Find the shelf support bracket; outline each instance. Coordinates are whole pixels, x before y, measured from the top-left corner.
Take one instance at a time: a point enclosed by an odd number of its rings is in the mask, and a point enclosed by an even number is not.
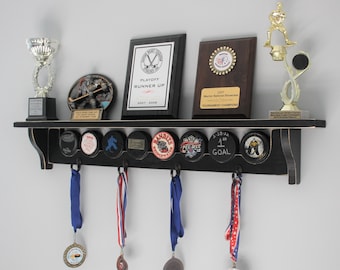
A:
[[[38,153],[40,160],[41,169],[51,169],[53,168],[53,164],[48,162],[48,129],[38,129],[30,128],[28,129],[29,137],[31,143]]]
[[[287,165],[288,181],[289,184],[300,184],[300,168],[301,146],[301,129],[281,129],[280,132],[281,145],[282,149]]]

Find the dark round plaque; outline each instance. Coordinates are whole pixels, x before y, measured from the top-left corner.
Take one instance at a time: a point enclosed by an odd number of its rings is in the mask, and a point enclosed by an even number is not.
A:
[[[102,143],[102,148],[106,156],[113,159],[120,157],[125,149],[125,145],[126,137],[122,132],[113,130],[108,132],[103,136]]]
[[[60,135],[59,143],[59,147],[62,154],[67,157],[71,157],[74,156],[79,148],[79,140],[80,136],[78,132],[69,130],[65,131]]]
[[[93,157],[97,155],[99,151],[101,142],[101,135],[99,132],[95,131],[87,131],[83,133],[81,137],[81,144],[80,144],[82,152],[86,155],[90,157]]]
[[[151,136],[147,133],[143,131],[134,131],[128,135],[126,142],[126,146],[127,152],[129,155],[135,159],[140,160],[144,159],[147,155],[150,150],[150,148]]]
[[[107,110],[110,106],[115,100],[117,91],[112,81],[107,77],[103,75],[99,74],[88,74],[78,79],[72,86],[69,92],[68,99],[68,105],[70,110],[83,109],[99,109]]]
[[[165,131],[161,131],[157,133],[156,133],[152,139],[151,144],[151,149],[153,153],[158,159],[163,160],[168,160],[173,157],[176,151],[176,147],[178,142],[178,139],[176,135],[170,132]]]
[[[307,68],[309,65],[309,57],[304,53],[298,53],[300,54],[296,54],[293,58],[292,63],[295,69],[299,70],[303,70]]]
[[[185,159],[189,161],[193,162],[197,161],[203,157],[206,151],[207,147],[207,138],[201,132],[197,131],[189,131],[185,133],[184,133],[181,138],[179,142],[179,152],[184,155]]]
[[[243,136],[240,145],[240,151],[244,159],[248,162],[252,164],[258,164],[264,162],[267,158],[269,154],[270,146],[269,138],[268,137],[265,133],[256,131],[252,131]]]
[[[238,140],[236,136],[232,133],[228,131],[224,130],[222,130],[214,133],[210,138],[208,144],[208,149],[211,157],[216,161],[220,163],[224,163],[230,161],[238,150]]]

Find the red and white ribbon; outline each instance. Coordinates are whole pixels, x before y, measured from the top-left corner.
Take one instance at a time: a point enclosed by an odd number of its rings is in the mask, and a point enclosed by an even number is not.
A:
[[[240,212],[241,190],[241,185],[242,183],[241,174],[233,173],[233,180],[231,188],[231,207],[230,220],[229,225],[226,230],[225,235],[226,240],[230,242],[230,248],[229,252],[234,265],[236,265],[237,260],[238,256],[239,243],[240,233]]]
[[[123,249],[125,245],[125,239],[127,235],[126,233],[125,222],[125,215],[127,204],[127,200],[128,180],[128,176],[127,169],[125,169],[121,172],[119,168],[119,173],[117,181],[117,189],[116,206],[117,222],[118,238],[118,242],[119,246]]]

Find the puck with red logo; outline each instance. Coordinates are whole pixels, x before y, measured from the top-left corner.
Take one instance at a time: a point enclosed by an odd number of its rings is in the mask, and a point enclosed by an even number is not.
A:
[[[153,153],[158,159],[163,160],[167,160],[169,159],[175,154],[176,150],[177,141],[178,141],[177,137],[173,134],[169,132],[164,131],[160,131],[152,138],[151,147],[151,149]]]
[[[179,144],[179,152],[184,156],[186,160],[193,162],[197,161],[203,157],[206,151],[207,147],[207,138],[201,132],[195,131],[189,131],[185,133],[184,133],[181,138]]]
[[[84,133],[83,132],[81,139],[81,149],[84,154],[88,156],[93,157],[97,155],[99,151],[100,147],[100,142],[101,134],[95,131],[88,131]]]
[[[211,157],[216,161],[220,163],[224,163],[230,161],[238,150],[238,140],[236,136],[232,133],[228,131],[223,130],[215,132],[211,137],[210,137],[208,145],[208,149]]]

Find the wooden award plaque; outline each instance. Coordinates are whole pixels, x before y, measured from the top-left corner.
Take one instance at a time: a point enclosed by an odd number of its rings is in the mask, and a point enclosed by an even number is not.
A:
[[[204,41],[200,43],[194,100],[192,118],[250,118],[252,97],[252,93],[257,37],[246,37],[243,38],[213,41]]]

